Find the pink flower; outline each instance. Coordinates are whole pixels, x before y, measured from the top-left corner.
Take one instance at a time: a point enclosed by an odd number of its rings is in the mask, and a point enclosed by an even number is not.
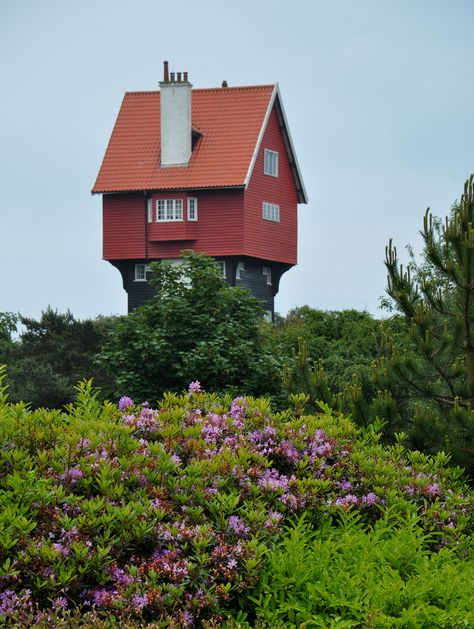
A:
[[[134,406],[134,402],[131,398],[126,396],[122,396],[119,401],[118,405],[120,410],[123,411],[132,406]]]
[[[188,390],[190,394],[202,391],[200,382],[196,380],[190,383],[189,386]]]
[[[246,537],[249,531],[248,527],[246,527],[241,519],[237,516],[229,516],[228,523],[229,528],[238,536],[241,537]]]
[[[362,497],[362,504],[365,505],[375,505],[376,503],[377,497],[374,492],[369,492],[367,495]]]

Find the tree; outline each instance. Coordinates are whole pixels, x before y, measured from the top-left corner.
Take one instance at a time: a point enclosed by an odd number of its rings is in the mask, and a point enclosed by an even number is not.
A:
[[[34,406],[59,407],[74,400],[75,396],[75,387],[80,380],[94,378],[95,384],[100,387],[106,383],[104,375],[95,363],[98,348],[105,336],[107,327],[111,324],[104,319],[78,321],[69,311],[63,314],[57,312],[48,307],[41,315],[39,320],[19,315],[18,320],[23,327],[18,339],[4,344],[0,343],[0,363],[8,364],[9,394],[12,401],[26,401]],[[11,317],[3,319],[11,329],[14,321]]]
[[[16,331],[17,327],[17,322],[18,318],[15,314],[8,312],[0,312],[0,348],[8,344],[12,343],[12,334]]]
[[[395,347],[403,346],[403,323],[400,315],[393,316],[383,322],[372,317],[369,313],[352,310],[323,312],[304,306],[293,311],[271,331],[283,357],[284,371],[284,386],[290,393],[297,394],[303,390],[307,405],[317,412],[323,411],[325,405],[342,412],[351,414],[354,421],[361,425],[369,425],[382,412],[384,419],[383,435],[388,438],[403,427],[403,419],[388,403],[386,392],[378,391],[378,384],[373,377],[373,367],[381,351],[382,329],[385,336],[389,333]]]
[[[323,311],[314,309],[308,306],[303,306],[291,310],[285,318],[281,318],[267,332],[269,343],[275,355],[280,357],[286,366],[291,367],[294,363],[294,356],[298,351],[302,340],[306,345],[307,360],[311,363],[323,362],[331,392],[336,393],[352,380],[355,375],[368,370],[377,353],[376,334],[380,323],[368,313],[354,310],[334,311]]]
[[[471,467],[474,454],[474,184],[472,175],[465,184],[464,193],[443,222],[433,216],[428,208],[426,212],[421,233],[424,243],[422,264],[417,264],[413,255],[407,269],[399,263],[396,249],[390,241],[386,251],[386,266],[388,273],[387,292],[390,304],[403,315],[408,325],[410,344],[405,352],[396,352],[388,337],[385,343],[386,356],[379,364],[380,381],[390,385],[392,397],[407,407],[412,414],[412,438],[415,445],[423,445],[433,450],[448,448],[457,462]]]
[[[156,292],[154,297],[131,313],[118,321],[100,355],[100,363],[114,378],[114,385],[108,393],[116,397],[126,394],[139,399],[156,400],[165,390],[180,391],[193,380],[199,380],[206,389],[216,391],[232,390],[247,394],[260,394],[271,393],[279,387],[279,374],[276,362],[263,347],[259,329],[262,325],[262,311],[257,300],[244,288],[228,286],[221,276],[217,265],[213,259],[193,252],[185,252],[183,265],[172,265],[165,262],[152,264],[153,277],[150,281]]]
[[[421,234],[424,244],[421,263],[417,263],[412,252],[407,268],[400,264],[396,249],[390,241],[386,249],[386,266],[388,274],[387,297],[383,304],[398,314],[383,322],[372,336],[376,340],[374,358],[371,365],[357,371],[349,384],[347,378],[334,389],[331,382],[330,370],[320,360],[313,363],[311,359],[311,344],[307,340],[301,344],[296,356],[294,373],[287,374],[286,383],[293,391],[298,384],[306,396],[305,401],[320,409],[320,402],[350,413],[357,423],[367,425],[379,419],[384,421],[383,437],[389,441],[399,432],[403,432],[410,447],[430,452],[445,450],[451,454],[453,462],[462,465],[472,474],[474,456],[474,185],[472,176],[465,186],[464,193],[443,223],[427,209]],[[353,353],[353,360],[360,360]]]

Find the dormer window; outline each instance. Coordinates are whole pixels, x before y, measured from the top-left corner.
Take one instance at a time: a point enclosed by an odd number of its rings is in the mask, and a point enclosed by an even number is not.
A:
[[[274,177],[278,177],[278,152],[268,149],[264,149],[264,174],[269,175]]]

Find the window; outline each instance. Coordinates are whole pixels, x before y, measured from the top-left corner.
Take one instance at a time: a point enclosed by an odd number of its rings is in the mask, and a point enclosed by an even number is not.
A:
[[[184,259],[182,258],[165,258],[161,261],[173,265],[180,265],[184,263]]]
[[[264,320],[270,323],[272,323],[273,319],[271,310],[264,310],[263,316]]]
[[[148,206],[147,211],[148,221],[150,224],[153,220],[153,203],[151,198],[149,198],[148,201]]]
[[[238,262],[236,270],[236,279],[238,280],[242,279],[241,273],[243,272],[241,271],[245,271],[245,266],[244,262]]]
[[[263,211],[262,213],[263,219],[275,222],[280,222],[280,210],[279,206],[268,202],[263,202]]]
[[[266,275],[266,281],[267,285],[271,285],[272,283],[271,267],[265,266],[264,265],[262,269],[262,273],[265,277]]]
[[[198,199],[196,198],[188,198],[187,201],[187,220],[190,221],[197,221],[198,219]]]
[[[264,174],[276,177],[278,177],[278,152],[266,149],[264,151]]]
[[[183,219],[182,199],[159,199],[156,203],[156,221],[161,222],[182,221]]]
[[[226,279],[226,262],[224,261],[215,260],[220,269],[222,277],[225,279]]]
[[[151,270],[149,265],[142,263],[138,263],[140,264],[135,264],[135,275],[134,280],[137,281],[146,281],[146,274]]]

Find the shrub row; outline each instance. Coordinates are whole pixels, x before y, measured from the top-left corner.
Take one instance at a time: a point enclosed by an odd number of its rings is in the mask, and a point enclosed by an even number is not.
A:
[[[378,546],[377,530],[403,530],[401,522],[410,523],[412,533],[396,542],[401,564],[415,550],[416,561],[444,554],[452,566],[468,561],[471,500],[459,469],[448,467],[443,453],[434,458],[405,450],[402,444],[383,448],[375,425],[360,431],[347,418],[334,416],[329,411],[316,417],[301,416],[298,410],[272,414],[267,401],[205,394],[195,382],[184,395],[166,394],[156,410],[123,397],[117,405],[99,403],[90,383],[79,385],[77,402],[65,411],[29,410],[25,404],[9,404],[5,390],[0,390],[0,620],[3,626],[72,626],[73,622],[99,626],[103,620],[161,626],[285,626],[314,620],[324,607],[326,626],[345,616],[352,594],[359,601],[358,586],[347,590],[346,603],[327,607],[318,593],[318,604],[300,599],[301,616],[284,616],[291,601],[276,607],[271,600],[285,581],[268,578],[291,536],[298,536],[304,546],[316,531],[319,539],[306,560],[332,544],[337,553],[350,542],[358,557],[369,556],[367,546],[355,541],[359,533]],[[368,624],[367,618],[402,618],[403,604],[367,595],[353,621],[366,623],[336,626],[399,626]],[[317,571],[335,572],[326,553],[308,574],[308,588],[318,587]],[[442,611],[455,605],[448,594],[434,603]],[[410,577],[413,561],[399,571],[397,579]],[[376,558],[370,557],[372,581],[377,579]],[[353,543],[346,535],[348,522],[354,522]],[[289,522],[296,522],[294,532],[287,533]]]

